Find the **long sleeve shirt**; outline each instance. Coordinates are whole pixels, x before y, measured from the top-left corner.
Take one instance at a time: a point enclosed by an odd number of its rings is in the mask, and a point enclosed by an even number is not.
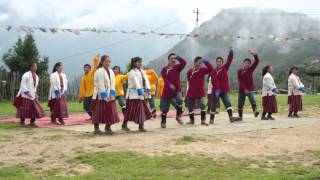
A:
[[[84,99],[86,97],[91,97],[93,96],[94,86],[94,75],[97,69],[98,69],[99,61],[99,57],[97,56],[96,55],[93,59],[93,67],[88,73],[83,75],[81,79],[80,90],[79,95],[79,99]]]

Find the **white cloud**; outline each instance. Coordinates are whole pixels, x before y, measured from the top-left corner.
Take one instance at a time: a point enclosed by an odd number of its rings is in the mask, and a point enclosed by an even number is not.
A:
[[[135,21],[139,23],[144,20],[149,19],[144,23],[152,22],[157,23],[158,19],[166,19],[168,22],[173,20],[171,16],[170,11],[174,14],[178,15],[180,21],[186,25],[186,31],[192,30],[195,25],[195,16],[193,9],[200,8],[200,23],[209,19],[223,8],[229,8],[245,6],[253,6],[269,8],[276,8],[291,11],[299,11],[309,13],[319,13],[314,8],[320,5],[319,0],[298,0],[294,1],[288,0],[271,0],[267,1],[263,0],[194,0],[187,1],[177,0],[120,0],[116,1],[110,0],[93,0],[89,1],[85,0],[54,0],[23,0],[0,0],[0,11],[2,6],[6,8],[8,14],[4,14],[0,12],[0,22],[8,21],[14,23],[24,24],[32,23],[33,25],[58,26],[71,27],[102,26],[106,27],[115,24],[119,24],[122,22]],[[159,18],[159,12],[155,16],[152,12],[161,10],[162,8],[164,12]],[[120,26],[125,28],[125,25]]]

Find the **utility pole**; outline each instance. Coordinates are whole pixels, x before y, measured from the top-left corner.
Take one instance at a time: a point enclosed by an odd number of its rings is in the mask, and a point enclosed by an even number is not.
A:
[[[198,8],[196,10],[192,10],[194,11],[192,12],[196,14],[196,28],[198,28],[199,14],[199,9]]]

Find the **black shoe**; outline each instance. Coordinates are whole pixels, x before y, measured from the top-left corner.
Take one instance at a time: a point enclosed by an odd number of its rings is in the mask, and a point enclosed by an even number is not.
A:
[[[105,130],[105,134],[108,135],[113,135],[114,134],[110,127],[106,127]]]
[[[209,126],[209,124],[204,121],[201,121],[201,125],[204,126]]]
[[[263,117],[262,115],[261,120],[270,120],[264,116]]]
[[[215,114],[210,114],[210,124],[214,124],[214,122]]]
[[[139,128],[139,132],[147,132],[147,130],[143,128]]]
[[[166,128],[166,123],[161,123],[161,128]]]
[[[63,119],[60,119],[58,120],[61,125],[65,125],[65,123]]]
[[[194,113],[190,113],[189,115],[190,121],[186,124],[190,125],[194,125],[195,123]]]
[[[95,135],[104,135],[104,133],[99,129],[95,129],[94,132]]]
[[[267,119],[270,120],[274,120],[276,119],[271,116],[268,116]]]
[[[242,121],[242,118],[238,117],[230,117],[230,121],[231,123],[235,122]]]
[[[258,111],[254,113],[255,118],[257,118],[259,116],[259,112]]]
[[[293,115],[293,118],[301,118],[298,114],[294,114],[296,115]]]
[[[122,126],[121,130],[122,128],[122,130],[127,132],[131,130],[127,127],[129,126]]]
[[[38,128],[40,126],[38,126],[34,123],[30,123],[28,126],[31,128]]]

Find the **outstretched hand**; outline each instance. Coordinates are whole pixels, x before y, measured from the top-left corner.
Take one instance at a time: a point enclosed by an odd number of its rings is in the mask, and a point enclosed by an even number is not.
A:
[[[248,52],[252,55],[256,55],[257,54],[253,49],[249,49]]]

